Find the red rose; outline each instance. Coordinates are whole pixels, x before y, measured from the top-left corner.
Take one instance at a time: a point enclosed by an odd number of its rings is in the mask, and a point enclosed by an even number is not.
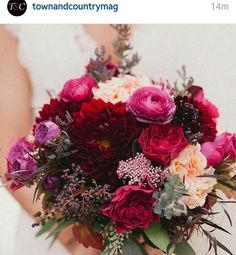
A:
[[[147,228],[155,220],[153,212],[153,207],[155,200],[153,197],[154,190],[141,187],[137,185],[127,185],[121,187],[116,191],[111,203],[102,210],[102,214],[110,218],[114,221],[116,225],[116,229],[117,233],[122,233],[127,230],[138,228]]]
[[[169,124],[167,125],[153,125],[145,129],[141,135],[138,140],[143,152],[146,157],[154,161],[163,165],[168,165],[172,159],[174,159],[179,153],[181,151],[188,145],[188,142],[184,135],[183,130],[181,127],[174,125]]]

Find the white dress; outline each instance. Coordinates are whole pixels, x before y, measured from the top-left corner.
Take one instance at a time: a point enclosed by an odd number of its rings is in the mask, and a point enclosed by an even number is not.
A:
[[[141,64],[134,70],[136,74],[142,74],[158,79],[167,79],[171,82],[175,81],[177,77],[176,70],[185,64],[189,73],[196,78],[196,84],[201,85],[205,88],[206,94],[210,99],[218,105],[220,111],[219,130],[235,131],[236,116],[235,112],[236,84],[236,26],[232,25],[223,26],[209,25],[139,25],[135,27],[132,40],[135,48],[142,57]],[[85,33],[82,25],[10,25],[6,27],[19,39],[19,58],[21,63],[28,71],[31,80],[33,92],[32,105],[36,112],[42,104],[48,101],[47,88],[56,94],[68,79],[78,77],[84,73],[84,67],[88,62],[96,46],[95,41]],[[52,249],[48,251],[48,243],[42,238],[34,238],[35,231],[31,227],[32,220],[11,197],[5,190],[0,189],[0,255],[28,255],[39,254],[64,255],[68,254],[60,244],[56,243]],[[231,237],[221,233],[216,233],[220,240],[224,243],[236,254],[236,246],[234,242],[236,235],[236,228],[233,228]],[[197,255],[205,254],[208,247],[206,242],[194,237],[194,245]],[[235,207],[228,206],[234,222],[236,223]],[[224,226],[230,228],[225,217],[217,219]],[[224,254],[220,250],[219,255]]]

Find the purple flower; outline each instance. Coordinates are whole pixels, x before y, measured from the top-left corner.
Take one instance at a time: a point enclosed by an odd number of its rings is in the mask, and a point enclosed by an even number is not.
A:
[[[51,176],[47,176],[43,183],[43,186],[44,190],[48,191],[52,191],[58,188],[60,184],[60,178],[58,176],[52,175]]]
[[[169,94],[162,90],[158,88],[152,87],[145,87],[139,89],[135,91],[128,101],[127,106],[128,110],[132,112],[136,117],[137,120],[141,122],[153,124],[165,124],[171,122],[175,113],[176,108],[174,101]]]
[[[27,180],[35,169],[37,169],[37,161],[29,154],[33,152],[33,145],[30,143],[24,138],[21,138],[15,142],[12,146],[9,152],[8,157],[8,174],[17,173],[18,178],[12,183],[11,187],[12,189],[17,188],[23,185]]]
[[[47,143],[53,139],[55,139],[59,137],[61,133],[60,129],[54,122],[50,121],[43,121],[36,125],[35,132],[35,139],[37,144],[40,145],[47,145]]]
[[[67,82],[65,84],[62,90],[59,95],[61,99],[65,101],[66,102],[80,103],[88,101],[93,97],[92,88],[94,87],[98,87],[98,85],[95,79],[91,77],[87,76],[82,76],[81,78],[70,80]]]

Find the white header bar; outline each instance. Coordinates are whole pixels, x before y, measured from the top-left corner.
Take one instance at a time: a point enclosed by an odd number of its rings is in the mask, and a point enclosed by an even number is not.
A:
[[[166,23],[164,24],[172,23],[176,24],[181,23],[236,23],[236,0],[142,0],[67,0],[0,0],[0,23],[44,23],[48,24],[59,23]],[[20,16],[13,16],[15,15],[22,15]]]

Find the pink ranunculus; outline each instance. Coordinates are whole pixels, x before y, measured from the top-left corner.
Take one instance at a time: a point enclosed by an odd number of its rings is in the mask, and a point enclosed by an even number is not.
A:
[[[217,107],[215,105],[205,98],[204,92],[203,88],[202,88],[198,86],[191,86],[189,90],[190,90],[190,94],[191,92],[193,96],[193,101],[200,103],[201,103],[205,106],[209,113],[212,118],[217,118],[219,117],[219,113]]]
[[[54,122],[50,121],[43,121],[36,125],[35,132],[35,140],[37,144],[41,146],[46,145],[47,145],[48,142],[59,137],[61,133],[60,128]]]
[[[222,162],[224,158],[224,152],[222,147],[218,146],[213,142],[206,142],[201,145],[201,151],[202,153],[207,159],[208,166],[215,166]]]
[[[23,180],[27,180],[27,179],[37,167],[38,166],[37,162],[30,154],[33,150],[33,145],[30,143],[24,138],[21,138],[15,142],[12,146],[9,152],[8,157],[8,165],[7,163],[8,169],[8,174],[11,174],[15,172],[20,176],[22,176],[22,183],[17,183],[13,182],[10,188],[13,189],[17,188],[23,185]]]
[[[159,88],[153,87],[144,87],[136,90],[130,98],[127,104],[127,109],[133,113],[138,121],[146,123],[155,124],[165,124],[171,122],[176,111],[176,107],[173,100],[169,94]]]
[[[182,128],[176,125],[169,124],[165,125],[153,125],[145,129],[142,133],[138,140],[143,152],[146,157],[162,165],[168,165],[179,153],[181,151],[188,145],[188,142],[184,135]]]
[[[102,211],[102,214],[108,217],[114,221],[116,225],[116,229],[117,233],[123,233],[124,231],[139,228],[143,229],[149,227],[156,219],[153,212],[153,207],[155,200],[153,197],[154,190],[141,187],[137,185],[127,185],[121,187],[115,192],[114,196],[109,205],[105,206]]]
[[[236,134],[232,134],[227,132],[225,132],[220,135],[221,136],[216,137],[215,141],[214,142],[217,147],[221,147],[222,148],[224,152],[224,156],[226,157],[228,156],[232,159],[236,159]]]
[[[92,88],[97,87],[98,87],[98,85],[95,79],[89,76],[82,76],[81,78],[75,79],[70,80],[66,82],[62,90],[59,95],[61,99],[65,101],[66,102],[80,103],[88,101],[93,97]]]

